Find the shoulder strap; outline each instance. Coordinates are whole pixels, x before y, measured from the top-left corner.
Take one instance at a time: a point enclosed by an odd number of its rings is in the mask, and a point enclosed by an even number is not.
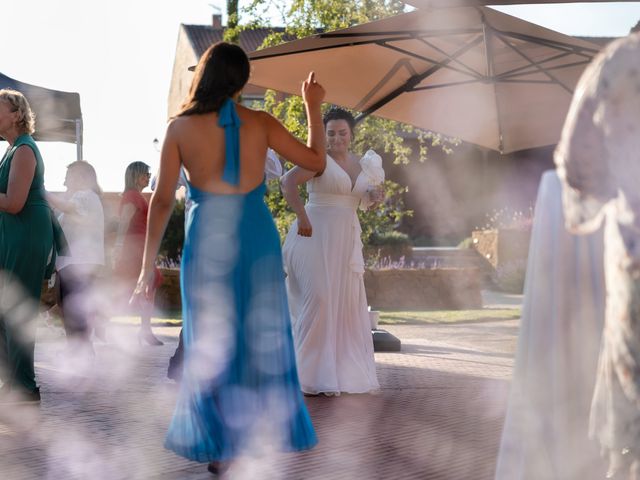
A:
[[[222,177],[223,181],[233,185],[238,185],[240,173],[240,155],[239,130],[241,123],[237,113],[235,103],[231,98],[227,98],[219,112],[219,116],[218,125],[225,129],[225,163]]]

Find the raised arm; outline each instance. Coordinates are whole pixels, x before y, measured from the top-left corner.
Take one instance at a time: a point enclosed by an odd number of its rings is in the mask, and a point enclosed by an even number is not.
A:
[[[162,238],[174,205],[176,187],[180,173],[181,159],[175,130],[176,126],[174,121],[168,127],[161,153],[160,166],[158,174],[156,187],[151,197],[149,211],[142,268],[136,289],[136,293],[143,293],[149,297],[152,292],[150,287],[153,283],[154,266]]]
[[[326,156],[324,130],[320,108],[325,94],[323,87],[315,81],[314,73],[312,71],[302,85],[302,95],[305,105],[308,127],[308,141],[306,146],[298,140],[279,123],[275,118],[268,116],[267,125],[269,146],[278,153],[292,163],[312,172],[322,172],[326,164]]]
[[[33,180],[36,166],[36,159],[34,154],[30,147],[26,146],[20,146],[16,150],[11,163],[9,174],[8,184],[6,193],[0,193],[0,210],[12,214],[17,214],[22,210],[26,202],[31,184]]]

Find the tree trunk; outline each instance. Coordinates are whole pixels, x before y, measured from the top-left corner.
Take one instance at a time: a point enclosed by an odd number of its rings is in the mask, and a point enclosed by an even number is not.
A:
[[[239,0],[227,0],[227,16],[228,14],[227,27],[224,36],[224,40],[230,42],[239,44],[239,35],[238,24],[239,20],[238,13],[238,8]]]

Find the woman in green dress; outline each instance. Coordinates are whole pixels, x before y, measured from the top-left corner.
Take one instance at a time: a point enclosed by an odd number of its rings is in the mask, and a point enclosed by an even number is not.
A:
[[[35,329],[42,283],[55,257],[54,244],[54,229],[50,207],[44,197],[44,164],[38,149],[31,135],[34,131],[34,116],[25,97],[17,91],[2,89],[0,93],[0,136],[10,144],[0,163],[0,378],[2,385],[0,392],[0,402],[16,401],[39,402],[40,394],[35,378],[34,365]]]

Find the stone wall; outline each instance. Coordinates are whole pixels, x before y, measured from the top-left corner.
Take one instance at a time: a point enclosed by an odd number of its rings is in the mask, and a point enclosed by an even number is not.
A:
[[[395,310],[413,309],[426,310],[473,309],[482,308],[481,285],[479,270],[475,268],[435,268],[433,269],[409,269],[367,270],[364,275],[365,286],[368,302],[372,309]]]
[[[442,309],[476,309],[482,307],[480,274],[477,268],[464,268],[404,269],[374,270],[367,270],[364,275],[365,287],[369,305],[375,309],[394,309],[398,310],[425,309],[437,310]],[[179,269],[161,269],[163,281],[156,294],[156,308],[167,311],[181,310],[180,281]],[[43,287],[42,302],[47,305],[55,304],[55,292],[44,283]]]
[[[515,261],[526,261],[528,254],[531,230],[501,229],[493,229],[491,230],[478,230],[472,232],[472,247],[496,269]]]

